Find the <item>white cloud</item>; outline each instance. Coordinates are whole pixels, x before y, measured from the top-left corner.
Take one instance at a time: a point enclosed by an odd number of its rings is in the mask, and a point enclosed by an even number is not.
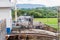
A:
[[[60,6],[60,0],[17,0],[17,4],[42,4],[48,6]]]

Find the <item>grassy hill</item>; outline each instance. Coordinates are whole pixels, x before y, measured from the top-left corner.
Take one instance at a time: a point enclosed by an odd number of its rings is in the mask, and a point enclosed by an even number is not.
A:
[[[34,18],[34,21],[39,22],[41,22],[50,26],[54,28],[58,29],[58,18]]]

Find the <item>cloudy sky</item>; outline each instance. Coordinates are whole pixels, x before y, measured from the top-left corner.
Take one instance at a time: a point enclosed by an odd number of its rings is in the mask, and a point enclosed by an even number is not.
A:
[[[60,6],[60,0],[17,0],[17,4],[40,4],[48,6]],[[11,1],[14,2],[14,0]]]

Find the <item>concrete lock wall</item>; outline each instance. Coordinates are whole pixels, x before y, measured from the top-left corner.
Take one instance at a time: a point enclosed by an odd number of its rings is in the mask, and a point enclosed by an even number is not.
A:
[[[0,8],[0,19],[6,19],[6,28],[9,28],[7,27],[11,28],[12,26],[12,21],[11,12],[11,8]]]
[[[6,26],[0,26],[0,27],[5,28],[1,30],[3,31],[0,31],[0,40],[5,40],[6,32],[7,34],[6,28],[10,28],[11,30],[12,26],[12,20],[11,11],[11,7],[0,7],[0,20],[5,19],[6,20],[6,24],[5,22]],[[2,25],[3,25],[3,24],[2,23]]]
[[[11,29],[12,27],[12,21],[11,12],[11,8],[0,8],[0,22],[3,22],[1,23],[0,24],[1,29],[0,32],[0,40],[5,40],[6,33],[7,33],[6,29],[9,28]],[[5,19],[5,23],[4,22],[2,19]],[[5,26],[3,25],[5,24]]]
[[[5,19],[6,23],[5,21],[5,26],[3,26],[3,22],[0,27],[2,28],[0,31],[0,40],[5,40],[6,32],[6,28],[10,28],[11,30],[12,26],[12,21],[11,10],[12,4],[8,1],[10,0],[0,0],[0,20]]]

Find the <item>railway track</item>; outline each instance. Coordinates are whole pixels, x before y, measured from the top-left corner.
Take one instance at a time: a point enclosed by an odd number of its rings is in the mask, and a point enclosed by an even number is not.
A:
[[[52,39],[57,39],[57,36],[56,35],[54,35],[55,33],[52,32],[48,33],[49,31],[48,32],[45,31],[46,33],[43,33],[44,31],[41,30],[41,31],[40,30],[37,30],[38,32],[36,32],[36,29],[32,29],[32,30],[35,30],[35,31],[32,32],[31,30],[30,30],[26,32],[26,30],[20,33],[12,33],[8,36],[8,35],[6,35],[6,40],[15,40],[15,39],[17,40],[20,40],[23,39],[23,40],[26,40],[26,39],[33,39],[33,40],[36,39],[36,40],[39,39],[40,40],[41,38],[45,40],[45,39],[48,39],[49,38],[50,40],[52,40]],[[41,32],[39,33],[39,31]],[[48,33],[48,34],[47,33]],[[27,37],[28,37],[28,38]],[[16,39],[17,38],[17,39]]]

